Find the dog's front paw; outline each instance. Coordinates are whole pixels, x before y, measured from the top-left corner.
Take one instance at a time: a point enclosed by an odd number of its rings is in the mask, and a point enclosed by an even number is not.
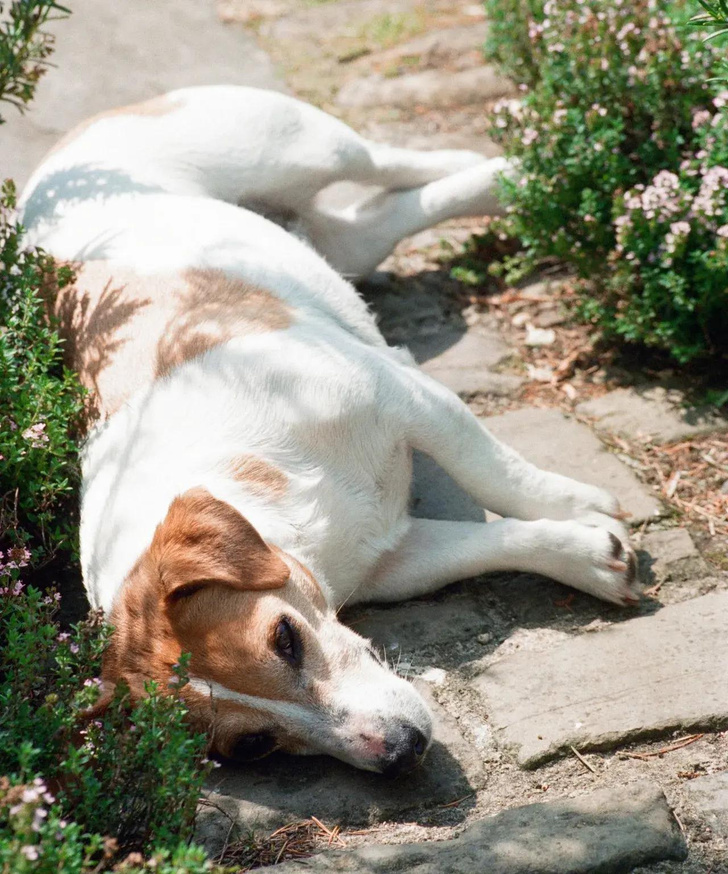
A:
[[[625,606],[637,604],[640,600],[637,570],[638,566],[635,554],[629,543],[628,533],[622,524],[612,516],[589,513],[574,526],[578,544],[573,564],[561,580],[602,600]]]
[[[627,531],[617,519],[601,514],[591,513],[577,521],[552,522],[544,520],[538,524],[542,537],[537,555],[540,567],[535,568],[559,581],[603,600],[623,606],[635,604],[639,601],[636,558],[630,546]]]

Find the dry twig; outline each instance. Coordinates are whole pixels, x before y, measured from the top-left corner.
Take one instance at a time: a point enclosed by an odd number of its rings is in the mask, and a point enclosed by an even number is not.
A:
[[[672,745],[649,753],[620,753],[619,758],[632,758],[642,760],[648,760],[652,758],[659,757],[667,753],[681,749],[699,740],[705,736],[703,732],[698,734],[690,735],[684,738]]]
[[[597,774],[596,770],[579,752],[574,746],[570,746],[571,750],[579,761],[593,774]]]

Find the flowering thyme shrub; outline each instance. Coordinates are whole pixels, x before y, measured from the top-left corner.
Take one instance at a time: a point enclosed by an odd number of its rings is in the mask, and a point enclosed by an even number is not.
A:
[[[54,281],[63,284],[70,279],[70,271],[60,271],[56,280],[51,259],[39,252],[23,251],[19,229],[13,221],[14,193],[11,183],[4,183],[0,204],[0,374],[0,549],[20,548],[30,544],[35,564],[45,562],[59,552],[74,553],[77,525],[74,494],[78,481],[77,447],[73,433],[83,404],[82,392],[76,378],[62,367],[60,338],[45,317],[40,289]]]
[[[132,853],[137,861],[129,870],[143,870],[150,857],[157,868],[187,874],[209,870],[200,849],[188,846],[197,803],[207,770],[201,763],[206,740],[191,734],[183,722],[185,711],[176,696],[164,694],[150,683],[148,697],[131,707],[123,687],[103,714],[89,720],[82,712],[97,700],[100,685],[95,678],[108,634],[96,617],[63,632],[54,620],[59,595],[27,587],[19,579],[26,557],[17,554],[10,562],[0,561],[4,584],[0,589],[0,775],[0,872],[42,871],[87,874],[108,869]]]
[[[519,0],[485,0],[488,10],[503,20],[507,10],[527,13],[511,42],[505,25],[498,31],[499,56],[523,57],[522,65],[511,59],[509,69],[516,76],[521,69],[523,99],[501,103],[493,122],[494,135],[520,164],[520,177],[501,183],[508,214],[503,230],[522,239],[524,251],[506,264],[513,279],[543,257],[556,257],[572,264],[589,285],[583,284],[582,313],[610,332],[631,341],[668,349],[680,362],[727,349],[728,281],[725,258],[725,215],[721,179],[728,162],[722,96],[716,97],[708,80],[718,64],[713,49],[694,31],[674,24],[656,0],[584,0],[562,4],[549,0],[540,7]],[[686,3],[677,3],[677,14],[685,15]]]

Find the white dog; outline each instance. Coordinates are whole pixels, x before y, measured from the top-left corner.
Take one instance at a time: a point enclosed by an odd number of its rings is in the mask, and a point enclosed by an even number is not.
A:
[[[409,770],[423,759],[432,734],[429,711],[415,690],[381,664],[368,642],[338,622],[335,610],[345,602],[403,600],[487,571],[515,569],[540,573],[619,605],[634,601],[634,563],[616,500],[603,491],[536,468],[490,435],[455,395],[419,370],[405,350],[388,348],[364,302],[345,278],[369,273],[407,235],[451,217],[497,212],[493,183],[507,163],[460,151],[415,152],[371,143],[323,112],[276,93],[233,87],[188,89],[97,117],[68,135],[41,164],[24,193],[21,206],[30,242],[75,265],[78,279],[54,300],[70,360],[93,395],[89,435],[84,448],[81,542],[83,572],[91,604],[103,608],[116,630],[103,668],[107,690],[120,678],[139,696],[148,677],[167,683],[182,652],[191,652],[191,680],[183,691],[194,721],[209,730],[212,748],[222,755],[253,758],[277,748],[300,753],[328,753],[362,768],[396,774]],[[489,525],[412,519],[408,513],[412,448],[431,455],[480,505],[506,517]],[[342,212],[324,211],[316,195],[339,179],[379,185],[385,193]],[[292,232],[260,214],[287,215]]]

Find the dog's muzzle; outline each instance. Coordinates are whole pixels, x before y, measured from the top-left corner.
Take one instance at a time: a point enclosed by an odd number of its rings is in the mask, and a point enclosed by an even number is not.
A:
[[[411,724],[404,723],[395,730],[390,732],[385,740],[385,753],[381,759],[381,771],[385,776],[394,778],[413,770],[423,762],[429,746],[428,738],[421,731]]]

